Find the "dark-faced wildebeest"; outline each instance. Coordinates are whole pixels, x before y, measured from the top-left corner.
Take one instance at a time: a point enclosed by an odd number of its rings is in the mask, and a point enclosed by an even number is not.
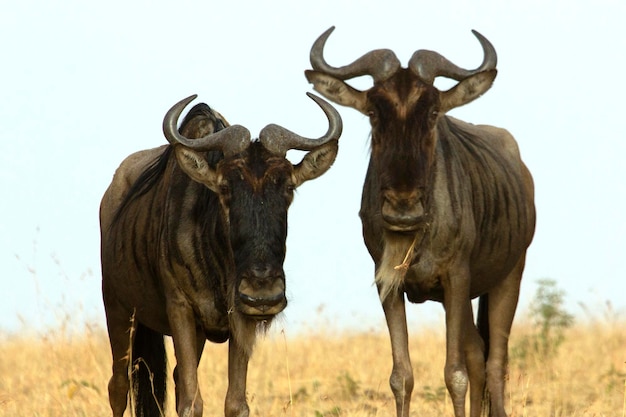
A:
[[[137,416],[158,416],[162,413],[165,394],[165,355],[163,335],[172,335],[177,365],[174,374],[178,415],[201,417],[203,404],[198,388],[197,369],[206,340],[219,343],[229,340],[228,377],[225,411],[226,417],[244,417],[250,413],[246,400],[247,368],[257,331],[267,327],[274,316],[286,308],[284,262],[286,250],[287,212],[296,187],[325,173],[335,160],[342,123],[339,114],[328,102],[311,95],[327,116],[330,125],[325,135],[317,140],[305,138],[277,125],[268,125],[260,132],[259,140],[250,142],[250,131],[239,125],[228,126],[223,118],[204,104],[197,105],[188,114],[177,131],[176,125],[182,111],[196,96],[190,97],[176,104],[164,117],[163,128],[170,145],[138,152],[126,158],[117,171],[101,203],[101,250],[103,281],[102,288],[113,361],[113,374],[109,383],[109,398],[114,417],[122,417],[127,404],[130,368],[134,376],[135,407]],[[309,151],[298,165],[293,165],[284,157],[289,149]]]
[[[323,58],[324,45],[334,28],[330,28],[317,39],[311,50],[310,59],[314,70],[304,73],[315,89],[334,102],[355,108],[369,117],[371,124],[371,156],[363,190],[360,214],[365,244],[375,264],[375,278],[390,334],[394,364],[389,383],[396,399],[397,416],[407,417],[414,380],[409,356],[404,295],[413,303],[434,300],[444,304],[446,325],[446,343],[445,382],[452,399],[455,417],[465,416],[465,398],[469,384],[471,417],[480,415],[484,396],[490,401],[490,416],[504,416],[504,383],[509,333],[517,303],[526,250],[532,240],[535,223],[533,179],[520,157],[516,141],[506,130],[490,126],[474,125],[446,116],[446,112],[474,100],[489,89],[496,75],[496,51],[488,40],[474,31],[484,50],[484,63],[474,71],[461,69],[436,52],[421,50],[414,53],[407,68],[402,68],[395,54],[389,50],[373,50],[345,67],[332,67]],[[360,92],[344,81],[362,75],[373,77],[373,88]],[[438,75],[459,81],[448,91],[440,91],[432,84]],[[474,324],[471,299],[479,296],[478,330]]]

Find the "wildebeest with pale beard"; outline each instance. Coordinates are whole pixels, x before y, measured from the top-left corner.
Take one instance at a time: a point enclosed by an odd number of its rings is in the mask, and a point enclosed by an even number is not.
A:
[[[333,68],[323,57],[324,46],[334,27],[319,36],[309,55],[314,70],[305,73],[315,89],[334,102],[354,108],[367,116],[371,124],[371,156],[363,190],[360,214],[365,244],[375,264],[375,278],[390,334],[394,362],[389,384],[395,396],[398,417],[408,417],[414,378],[409,356],[405,306],[405,295],[412,303],[434,300],[442,303],[445,310],[447,351],[444,373],[456,417],[465,416],[465,398],[469,385],[471,417],[479,416],[484,403],[491,416],[504,417],[504,387],[509,333],[517,303],[526,251],[532,240],[535,224],[533,179],[521,159],[516,141],[506,130],[486,125],[474,125],[445,115],[448,111],[476,99],[490,88],[496,75],[496,53],[490,41],[474,31],[484,51],[484,61],[476,70],[464,70],[434,51],[419,50],[412,55],[407,68],[402,68],[396,55],[388,49],[371,51],[347,66]],[[344,81],[367,74],[373,78],[373,86],[367,91],[357,90]],[[447,91],[441,91],[432,84],[439,75],[459,82]],[[479,296],[478,330],[474,324],[471,300]]]

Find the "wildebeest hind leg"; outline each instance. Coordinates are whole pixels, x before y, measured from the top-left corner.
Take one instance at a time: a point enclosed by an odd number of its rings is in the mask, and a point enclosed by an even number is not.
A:
[[[116,302],[105,299],[105,306],[108,331],[112,354],[113,363],[112,368],[112,376],[108,384],[109,400],[114,417],[122,417],[126,408],[128,395],[130,384],[128,377],[128,362],[130,354],[131,331],[134,331],[134,323],[132,323],[132,313],[125,309]]]
[[[472,315],[467,316],[465,342],[465,355],[470,385],[470,417],[480,417],[483,406],[483,399],[485,384],[485,367],[484,344],[478,330],[474,324]]]
[[[489,345],[486,369],[487,381],[487,388],[490,400],[490,417],[506,417],[504,406],[504,387],[508,354],[508,341],[511,327],[517,305],[520,285],[525,259],[525,254],[520,259],[515,267],[500,284],[489,292],[488,299]]]

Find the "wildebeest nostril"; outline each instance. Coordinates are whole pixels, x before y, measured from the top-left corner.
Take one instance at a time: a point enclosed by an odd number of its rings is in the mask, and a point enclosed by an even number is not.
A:
[[[421,221],[425,214],[424,206],[420,200],[411,204],[404,202],[400,204],[393,204],[388,201],[384,201],[382,208],[382,216],[384,221],[390,224],[400,226],[411,226],[416,224]]]
[[[249,271],[252,278],[262,279],[264,278],[268,278],[276,274],[272,274],[273,268],[269,265],[255,265]]]

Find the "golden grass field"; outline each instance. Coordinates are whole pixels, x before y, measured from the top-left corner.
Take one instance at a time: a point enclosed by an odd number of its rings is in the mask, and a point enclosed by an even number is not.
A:
[[[260,341],[250,364],[248,378],[248,399],[252,416],[368,417],[373,416],[394,416],[394,402],[388,384],[391,362],[389,341],[385,330],[355,333],[326,330],[314,330],[292,335],[278,324]],[[510,416],[602,416],[623,417],[626,413],[626,330],[623,322],[578,324],[568,329],[558,351],[551,357],[531,352],[520,355],[518,346],[533,336],[533,327],[523,323],[515,323],[512,336],[507,399]],[[110,356],[106,332],[101,329],[86,328],[79,336],[66,334],[61,330],[40,336],[0,336],[0,416],[14,417],[21,416],[110,416],[106,387],[110,373]],[[412,398],[412,416],[453,416],[443,379],[444,345],[442,325],[414,329],[410,347],[415,377],[415,387]],[[223,415],[223,403],[226,389],[227,345],[207,344],[199,371],[205,416]],[[165,415],[174,416],[172,395]]]

